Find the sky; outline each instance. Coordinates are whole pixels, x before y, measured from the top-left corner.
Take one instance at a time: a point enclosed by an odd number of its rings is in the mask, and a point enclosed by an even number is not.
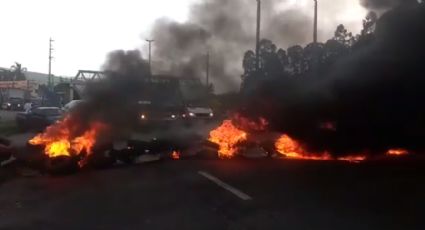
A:
[[[179,22],[185,22],[188,18],[191,3],[201,0],[71,0],[1,0],[0,24],[2,31],[0,38],[0,67],[10,67],[15,61],[20,63],[30,71],[47,73],[48,67],[48,60],[49,38],[53,37],[53,54],[52,73],[58,76],[74,76],[79,69],[99,70],[107,55],[110,51],[118,49],[132,49],[136,48],[145,49],[145,40],[149,35],[150,27],[156,19],[166,17]],[[345,0],[347,3],[342,14],[338,15],[329,15],[322,17],[320,23],[325,26],[331,21],[339,20],[348,22],[356,20],[360,23],[365,13],[356,0],[350,1]],[[307,0],[288,0],[288,5],[304,8],[311,3]]]

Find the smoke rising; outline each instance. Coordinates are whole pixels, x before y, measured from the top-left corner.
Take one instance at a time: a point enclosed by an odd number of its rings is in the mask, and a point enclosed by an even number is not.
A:
[[[289,134],[305,143],[312,150],[329,151],[336,155],[365,152],[381,153],[391,148],[405,148],[422,154],[425,149],[424,136],[423,131],[425,127],[425,109],[422,103],[425,99],[425,71],[421,61],[425,59],[425,7],[415,4],[403,4],[385,13],[376,24],[375,39],[366,46],[356,49],[345,58],[335,63],[328,73],[317,78],[300,78],[285,80],[278,79],[266,83],[259,88],[246,104],[256,106],[250,108],[251,113],[255,112],[269,119],[276,130]],[[319,125],[325,122],[332,122],[335,126],[335,130],[322,130]]]
[[[128,134],[135,126],[139,121],[137,101],[144,89],[143,80],[149,76],[149,65],[142,57],[138,50],[125,51],[119,50],[111,52],[108,56],[103,68],[105,72],[105,78],[101,80],[87,83],[85,91],[85,103],[81,104],[71,112],[70,120],[74,124],[80,126],[76,131],[81,130],[86,130],[89,125],[95,121],[99,121],[107,125],[111,130],[110,134],[119,136]]]
[[[241,67],[243,52],[255,48],[256,2],[243,0],[203,0],[191,6],[188,22],[180,23],[167,19],[160,19],[156,21],[151,32],[151,37],[156,40],[154,48],[154,59],[159,60],[153,72],[164,72],[174,75],[182,75],[192,77],[201,77],[205,76],[207,49],[210,53],[210,75],[217,91],[222,92],[239,89],[242,71]],[[284,0],[262,1],[262,37],[270,39],[280,47],[286,47],[298,44],[306,44],[312,41],[313,19],[313,2],[306,4],[290,3]],[[321,16],[319,23],[319,37],[324,38],[330,37],[338,24],[342,22],[355,31],[360,29],[361,17],[357,22],[336,20],[335,16],[344,14],[343,10],[357,5],[351,0],[342,0],[336,1],[324,0],[320,2],[319,12]]]
[[[415,0],[361,0],[361,4],[366,8],[373,10],[385,10],[393,8],[401,4],[412,3],[416,3],[419,1]]]

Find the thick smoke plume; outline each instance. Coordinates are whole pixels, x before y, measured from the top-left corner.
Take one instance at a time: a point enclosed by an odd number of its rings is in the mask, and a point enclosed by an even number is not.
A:
[[[173,75],[195,77],[199,78],[205,76],[207,49],[210,53],[210,75],[217,91],[221,92],[239,89],[242,72],[241,65],[244,51],[255,48],[256,1],[238,0],[203,0],[192,6],[187,23],[180,23],[166,19],[157,20],[151,32],[151,37],[156,40],[154,47],[154,59],[158,60],[153,72],[166,72]],[[299,3],[289,3],[285,0],[269,0],[262,3],[262,37],[269,39],[281,47],[286,47],[298,44],[306,44],[312,41],[313,19],[313,2],[303,5],[296,5]],[[342,15],[341,9],[345,9],[350,5],[357,5],[351,0],[323,0],[320,4],[319,12],[321,12],[319,32],[319,37],[326,38],[332,34],[339,22],[335,19],[335,15]],[[360,28],[355,26],[361,24],[361,18],[357,24],[350,23],[346,26],[355,30]]]
[[[345,58],[336,63],[326,75],[322,75],[315,78],[298,78],[286,80],[276,79],[268,82],[261,86],[246,103],[251,114],[256,113],[269,119],[273,128],[281,132],[287,133],[300,140],[313,150],[331,151],[334,155],[360,153],[366,151],[373,153],[380,153],[392,148],[404,148],[421,153],[425,152],[424,132],[425,128],[425,108],[423,104],[425,97],[425,69],[422,64],[425,59],[425,8],[423,4],[403,4],[383,14],[377,23],[374,40],[366,46],[356,49]],[[322,129],[325,123],[333,124],[335,129]]]
[[[89,126],[91,122],[98,121],[107,125],[111,130],[110,134],[117,135],[125,135],[134,128],[137,123],[139,118],[138,113],[137,101],[144,89],[143,80],[149,76],[149,68],[148,64],[142,57],[138,50],[125,51],[119,50],[110,53],[103,68],[105,72],[105,78],[99,81],[92,82],[87,85],[85,91],[85,96],[86,102],[78,106],[71,114],[72,123],[80,127],[75,131],[84,130]]]
[[[387,10],[395,7],[401,4],[412,3],[416,3],[419,1],[415,0],[361,0],[361,4],[366,8],[373,10]]]

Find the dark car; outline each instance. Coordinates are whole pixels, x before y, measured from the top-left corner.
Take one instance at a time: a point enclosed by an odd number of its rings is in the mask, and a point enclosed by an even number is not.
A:
[[[60,108],[56,107],[40,107],[32,109],[28,112],[18,113],[16,116],[16,120],[18,127],[24,130],[41,130],[50,125],[54,123],[62,117],[62,111]]]
[[[2,109],[7,110],[13,110],[17,111],[25,109],[24,108],[24,103],[25,103],[23,99],[21,98],[10,98],[2,104]]]

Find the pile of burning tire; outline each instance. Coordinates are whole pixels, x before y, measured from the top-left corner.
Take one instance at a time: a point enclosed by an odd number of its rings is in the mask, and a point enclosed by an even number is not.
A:
[[[117,143],[111,143],[99,145],[94,147],[92,153],[87,155],[84,151],[78,155],[50,157],[44,153],[45,146],[41,145],[35,145],[28,143],[25,150],[32,156],[36,156],[26,163],[31,167],[43,172],[56,175],[75,173],[81,170],[88,169],[104,169],[113,167],[119,165],[130,165],[139,163],[166,160],[177,160],[183,158],[187,158],[196,155],[202,148],[202,142],[190,143],[191,144],[180,141],[160,140],[154,139],[150,141],[131,140]],[[147,158],[152,160],[143,160]]]

